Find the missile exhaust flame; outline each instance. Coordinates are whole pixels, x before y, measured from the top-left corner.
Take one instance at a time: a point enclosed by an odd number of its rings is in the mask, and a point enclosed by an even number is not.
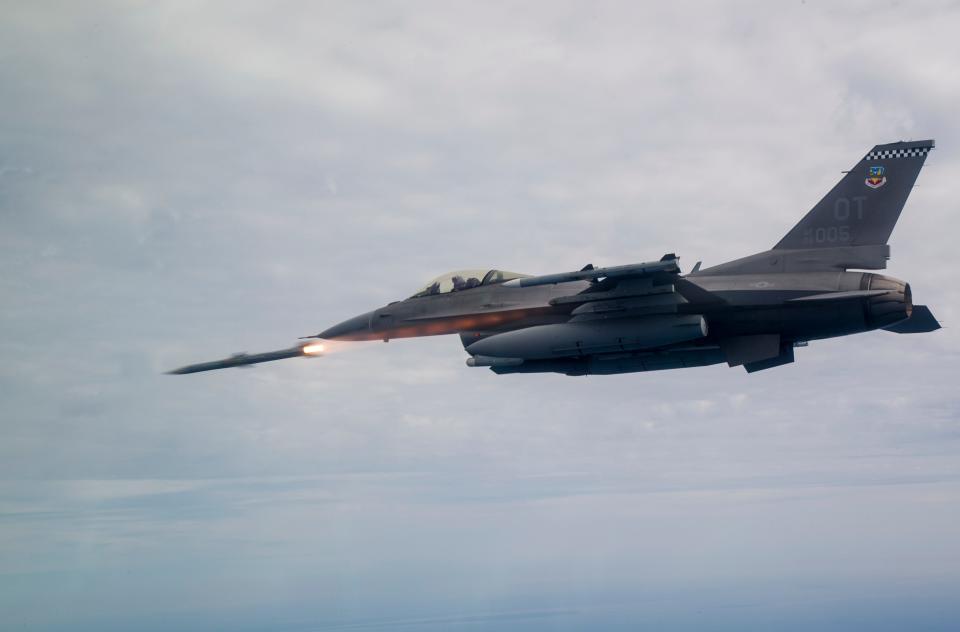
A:
[[[317,356],[322,355],[326,352],[326,347],[324,343],[316,342],[318,343],[310,343],[303,346],[302,349],[303,354],[307,356]]]

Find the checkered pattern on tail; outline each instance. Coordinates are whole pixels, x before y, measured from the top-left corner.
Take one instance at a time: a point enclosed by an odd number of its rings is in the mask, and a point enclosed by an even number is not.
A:
[[[866,155],[865,160],[875,160],[893,158],[905,158],[922,157],[926,155],[931,148],[929,147],[914,147],[912,148],[886,149],[887,150],[872,151]]]

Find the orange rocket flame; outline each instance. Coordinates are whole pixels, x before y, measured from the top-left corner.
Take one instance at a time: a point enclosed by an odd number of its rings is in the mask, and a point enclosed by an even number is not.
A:
[[[302,347],[302,354],[310,356],[316,356],[321,355],[326,351],[326,346],[322,343],[316,342],[318,343],[311,343],[307,344]]]

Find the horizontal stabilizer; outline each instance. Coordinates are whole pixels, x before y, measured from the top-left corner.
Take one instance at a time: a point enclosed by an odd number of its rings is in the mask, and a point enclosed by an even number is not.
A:
[[[890,290],[878,289],[876,290],[862,290],[831,292],[812,295],[791,299],[787,302],[814,302],[835,301],[856,299],[873,297],[885,294]]]
[[[884,328],[885,330],[900,334],[923,333],[934,331],[941,328],[940,324],[933,315],[929,308],[924,305],[914,305],[910,317],[904,320]]]

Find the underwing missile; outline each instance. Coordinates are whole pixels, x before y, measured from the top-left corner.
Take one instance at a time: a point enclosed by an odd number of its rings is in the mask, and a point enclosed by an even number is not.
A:
[[[505,282],[503,287],[517,288],[564,283],[583,280],[594,280],[600,278],[619,278],[652,275],[656,273],[679,273],[678,259],[673,255],[667,255],[659,261],[598,268],[588,266],[578,271],[512,279]]]
[[[247,366],[260,363],[296,357],[314,357],[324,354],[324,344],[315,342],[298,345],[291,348],[254,354],[239,353],[221,360],[188,365],[168,372],[168,374],[187,374],[227,368]]]

